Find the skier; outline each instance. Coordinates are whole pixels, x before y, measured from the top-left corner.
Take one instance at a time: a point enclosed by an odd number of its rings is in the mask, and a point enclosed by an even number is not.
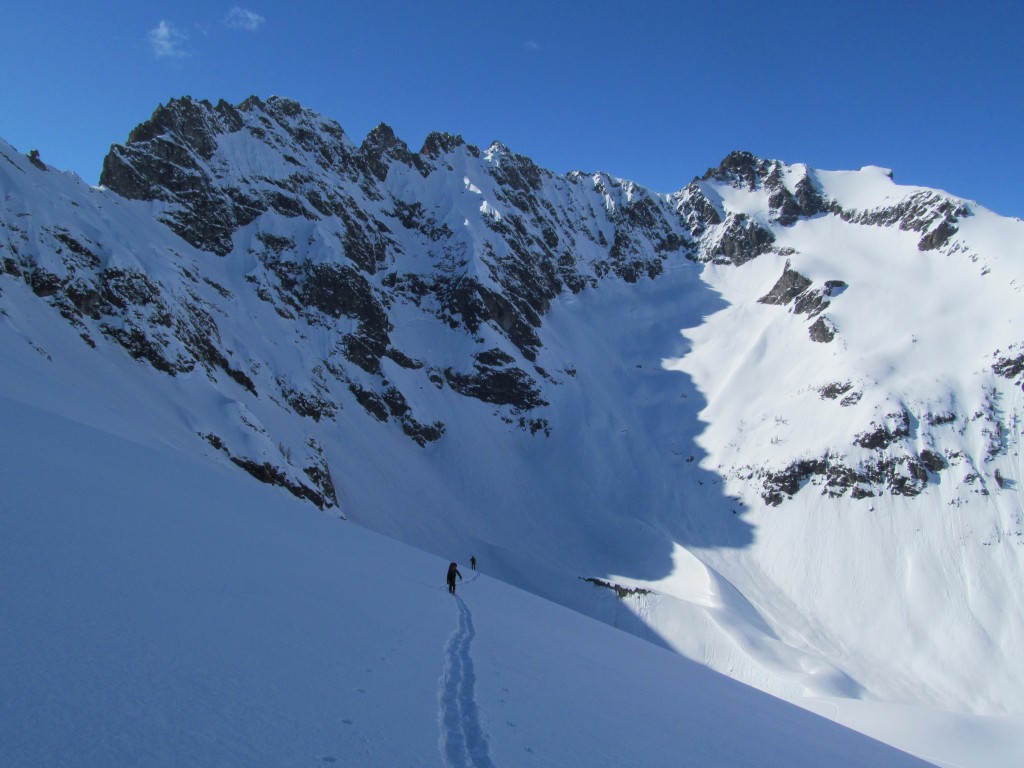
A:
[[[474,554],[470,559],[471,569],[475,571],[476,569],[476,565],[477,561]]]
[[[463,577],[459,571],[455,562],[451,562],[447,572],[447,582],[449,591],[451,594],[455,594],[455,578],[457,575],[460,581],[461,581]]]

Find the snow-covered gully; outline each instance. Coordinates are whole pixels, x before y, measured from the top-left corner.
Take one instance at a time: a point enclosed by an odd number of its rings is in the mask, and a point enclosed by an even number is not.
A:
[[[440,736],[439,747],[446,768],[495,768],[490,758],[487,738],[480,723],[474,693],[475,675],[470,646],[475,635],[471,612],[462,598],[456,595],[455,599],[458,610],[458,626],[446,642],[444,669],[440,678],[438,695]]]

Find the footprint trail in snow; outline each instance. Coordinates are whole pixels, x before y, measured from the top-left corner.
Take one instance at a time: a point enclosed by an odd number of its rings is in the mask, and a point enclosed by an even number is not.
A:
[[[445,666],[439,682],[439,719],[440,731],[439,748],[446,768],[496,768],[489,757],[487,739],[480,723],[474,695],[475,675],[470,650],[470,646],[475,634],[470,611],[460,596],[455,596],[458,612],[458,625],[445,645]]]

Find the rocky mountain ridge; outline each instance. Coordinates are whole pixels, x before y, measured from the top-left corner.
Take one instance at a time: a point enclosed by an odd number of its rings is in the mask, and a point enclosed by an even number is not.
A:
[[[100,333],[165,374],[184,374],[200,367],[213,377],[226,376],[254,397],[271,397],[300,419],[330,420],[349,396],[380,422],[393,421],[420,446],[442,438],[446,425],[433,414],[417,411],[384,371],[385,359],[440,388],[494,405],[500,418],[537,434],[550,432],[544,389],[572,376],[565,366],[539,364],[544,316],[555,297],[597,288],[605,280],[657,280],[669,256],[737,268],[768,252],[786,255],[774,231],[819,216],[916,233],[922,252],[945,247],[971,211],[967,204],[931,190],[916,191],[890,205],[858,209],[826,195],[812,170],[735,152],[677,193],[663,196],[601,173],[558,176],[496,142],[483,151],[448,133],[432,133],[416,153],[381,124],[357,147],[336,124],[286,98],[250,98],[238,105],[178,98],[161,107],[107,155],[100,184],[125,198],[150,203],[153,216],[199,251],[247,263],[243,284],[221,285],[199,268],[180,267],[173,282],[156,281],[146,270],[111,265],[101,231],[92,239],[68,225],[25,247],[8,238],[4,263],[7,274],[23,277],[93,344]],[[777,505],[819,475],[828,494],[914,494],[946,467],[948,460],[930,451],[891,450],[909,437],[909,415],[904,409],[865,423],[852,442],[878,454],[853,466],[835,454],[753,472],[766,502]],[[240,289],[255,295],[279,316],[281,333],[303,339],[302,326],[324,329],[333,339],[326,354],[304,361],[308,381],[300,384],[225,345],[217,304],[230,304]],[[814,283],[787,264],[779,279],[758,301],[806,316],[809,340],[830,344],[838,331],[827,313],[831,299],[847,287],[840,279]],[[456,359],[440,365],[419,350],[395,344],[393,310],[398,303],[431,315],[472,341]],[[224,436],[204,436],[260,479],[282,483],[324,506],[337,501],[315,439],[306,448],[305,477],[251,456],[237,456]],[[724,205],[720,189],[764,197],[768,206],[760,216]],[[822,390],[822,397],[856,403],[853,383],[835,382]],[[994,359],[994,369],[1012,376],[1020,355]],[[201,285],[217,294],[212,303],[195,289]]]

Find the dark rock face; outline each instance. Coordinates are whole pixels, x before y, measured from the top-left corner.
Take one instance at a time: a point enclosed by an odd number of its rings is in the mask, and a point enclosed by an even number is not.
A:
[[[901,230],[923,233],[917,247],[922,251],[938,249],[946,244],[958,231],[957,220],[971,215],[970,209],[964,204],[955,202],[934,192],[923,190],[893,206],[867,211],[845,210],[836,204],[829,205],[829,211],[848,221],[861,224],[887,226],[898,226]]]
[[[809,177],[805,176],[795,187],[795,198],[800,215],[804,217],[812,217],[827,211],[828,207],[821,193]]]
[[[821,316],[808,329],[810,339],[815,342],[822,343],[828,343],[834,340],[835,336],[835,328]]]
[[[450,154],[456,149],[467,145],[461,136],[450,134],[446,132],[432,132],[427,136],[421,149],[420,154],[425,156],[430,159],[435,160],[446,154]]]
[[[948,467],[944,459],[936,454],[926,451],[919,457],[908,455],[880,458],[851,467],[841,457],[829,456],[819,459],[808,459],[797,461],[778,471],[762,471],[762,498],[769,506],[778,506],[813,482],[821,486],[821,494],[836,498],[849,493],[852,498],[868,498],[880,495],[884,491],[899,496],[918,496],[930,482],[937,482],[935,475]]]
[[[29,152],[28,155],[29,161],[37,168],[42,171],[48,171],[47,167],[41,159],[39,151],[34,149]]]
[[[779,469],[749,467],[746,471],[746,477],[758,479],[761,486],[761,495],[766,504],[777,506],[809,487],[817,487],[821,494],[835,498],[849,494],[854,499],[874,497],[884,494],[912,497],[918,495],[931,483],[941,482],[939,475],[950,468],[950,458],[930,449],[915,452],[913,435],[915,418],[907,409],[888,414],[881,424],[872,422],[869,428],[854,437],[851,445],[868,451],[857,459],[843,451],[831,452],[818,458],[801,458]],[[836,400],[854,389],[852,382],[834,382],[819,390],[823,399]],[[926,415],[921,420],[939,424],[950,423],[950,414]]]
[[[826,211],[827,205],[820,192],[809,176],[803,176],[795,186],[794,192],[789,190],[783,179],[780,165],[776,163],[765,181],[765,187],[770,191],[769,204],[776,220],[784,226],[791,226],[802,218],[810,218]]]
[[[774,305],[786,305],[793,301],[811,286],[812,281],[791,268],[790,263],[787,261],[783,274],[767,294],[758,299],[759,303]]]
[[[475,356],[474,373],[462,373],[449,369],[444,371],[445,379],[451,388],[462,395],[498,405],[511,405],[516,412],[528,411],[547,404],[541,396],[536,381],[519,368],[509,365],[515,360],[499,350],[489,350]]]
[[[791,193],[785,185],[781,165],[775,164],[764,181],[764,187],[770,191],[769,200],[769,205],[774,214],[777,221],[784,226],[791,226],[801,217],[801,207],[795,196]]]
[[[709,169],[701,179],[705,181],[712,180],[729,182],[735,186],[752,191],[756,189],[760,180],[769,173],[769,163],[759,159],[748,151],[734,151],[724,158],[717,168]]]
[[[627,587],[619,584],[594,577],[577,577],[582,580],[601,588],[608,589],[614,592],[618,599],[623,599],[633,596],[651,594],[651,590],[640,587]]]
[[[411,152],[405,143],[396,137],[391,127],[382,122],[368,134],[359,148],[359,153],[368,170],[377,181],[385,181],[390,167],[393,163],[399,163],[407,165],[417,164],[418,156]]]
[[[1024,342],[1011,346],[1008,354],[1002,355],[996,354],[996,361],[992,367],[993,372],[999,376],[1011,380],[1016,379],[1024,389]]]
[[[725,263],[739,266],[770,250],[776,239],[772,233],[744,214],[730,214],[726,221],[724,230],[712,256],[715,263]]]
[[[782,503],[784,496],[790,498],[798,492],[802,486],[812,475],[824,475],[827,471],[827,462],[823,459],[810,459],[796,462],[779,471],[773,472],[769,471],[764,474],[762,496],[766,503],[772,506],[777,506]]]
[[[872,423],[873,429],[857,436],[854,442],[861,447],[874,450],[885,449],[898,440],[906,438],[910,435],[910,416],[905,410],[888,416],[885,423],[879,425]]]
[[[924,449],[919,456],[919,463],[928,471],[936,474],[948,468],[949,464],[941,455],[931,450]]]
[[[952,236],[957,233],[958,228],[947,220],[944,219],[939,222],[937,226],[922,237],[918,244],[918,248],[923,251],[939,249],[948,242]]]
[[[846,286],[844,282],[835,280],[826,282],[822,289],[812,290],[812,281],[791,268],[788,261],[782,275],[768,293],[758,299],[759,303],[782,306],[792,304],[792,311],[797,314],[807,314],[816,320],[808,327],[809,336],[812,341],[823,343],[831,342],[835,336],[835,328],[832,323],[819,315],[830,305],[827,297],[840,294]]]
[[[692,182],[685,190],[674,197],[677,212],[686,230],[690,232],[692,238],[697,238],[703,235],[709,227],[717,226],[722,223],[722,218],[719,212],[703,192],[697,182]]]
[[[819,391],[822,398],[834,400],[850,391],[853,387],[852,382],[834,382],[825,386]]]
[[[308,166],[340,171],[343,176],[352,179],[357,165],[354,151],[339,126],[302,110],[296,102],[275,97],[265,102],[252,98],[235,108],[221,101],[215,108],[208,102],[183,98],[158,108],[150,120],[134,129],[126,146],[115,145],[104,161],[100,183],[130,199],[159,200],[168,204],[162,219],[184,239],[199,248],[224,256],[232,249],[232,233],[271,209],[285,216],[314,218],[341,207],[344,201],[336,191],[315,183]],[[283,179],[253,177],[236,180],[230,173],[236,169],[217,167],[215,154],[223,137],[242,133],[293,163],[295,170]],[[280,134],[285,133],[302,160],[280,150]],[[236,182],[249,182],[244,188]]]
[[[775,220],[783,226],[791,226],[800,219],[812,217],[828,210],[828,205],[814,181],[806,174],[795,185],[791,192],[785,181],[783,165],[777,161],[762,160],[747,152],[735,152],[727,156],[717,168],[710,169],[702,176],[703,181],[713,180],[727,183],[736,188],[751,191],[762,189],[768,193],[769,206]]]
[[[233,455],[223,440],[214,433],[198,435],[217,450],[227,455],[231,462],[260,481],[272,485],[281,486],[297,497],[309,501],[322,510],[338,506],[336,491],[328,468],[322,457],[322,449],[313,441],[312,446],[320,456],[320,460],[302,469],[309,483],[296,482],[279,466],[268,461],[259,461],[249,458]]]

